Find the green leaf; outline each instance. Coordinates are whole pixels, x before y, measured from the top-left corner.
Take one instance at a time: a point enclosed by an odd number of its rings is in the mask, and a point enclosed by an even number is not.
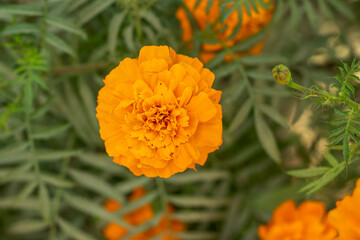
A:
[[[116,213],[122,216],[131,212],[147,204],[151,204],[151,203],[158,195],[157,191],[153,191],[149,193],[135,201],[132,202],[128,202],[124,207],[119,209]]]
[[[40,211],[44,220],[46,223],[50,223],[51,221],[51,207],[49,194],[47,188],[44,183],[40,183],[39,190],[39,197],[40,201],[39,202]]]
[[[48,88],[46,84],[42,78],[37,74],[32,71],[28,71],[29,77],[41,86],[44,90],[48,90]]]
[[[117,189],[117,190],[123,194],[127,194],[133,191],[134,188],[139,187],[143,187],[151,183],[151,179],[147,177],[143,176],[140,177],[140,176],[134,179],[130,179],[126,181],[122,181],[114,187]]]
[[[149,22],[152,27],[159,33],[163,32],[163,28],[164,29],[158,16],[157,16],[152,12],[147,10],[143,12],[141,16],[148,22]]]
[[[123,176],[129,176],[130,174],[128,170],[121,166],[113,162],[111,157],[110,157],[106,154],[93,153],[89,152],[84,152],[84,153],[78,156],[79,160],[85,164],[107,172],[110,173]]]
[[[304,0],[303,2],[304,4],[305,12],[310,23],[310,24],[314,30],[316,30],[318,26],[318,20],[317,15],[315,11],[314,7],[310,2],[309,0]]]
[[[226,215],[224,211],[214,211],[216,210],[208,211],[198,211],[192,210],[194,211],[179,211],[173,214],[172,215],[173,218],[181,221],[187,223],[192,223],[211,222],[215,222],[220,221],[224,219]]]
[[[27,183],[25,187],[19,192],[17,196],[17,200],[21,201],[29,197],[33,192],[36,188],[38,186],[38,182],[33,177],[33,180]]]
[[[217,66],[222,63],[224,59],[227,54],[227,52],[225,51],[221,51],[219,52],[218,52],[214,58],[209,61],[206,65],[207,68],[211,69]]]
[[[330,19],[334,19],[334,16],[331,10],[328,6],[326,2],[328,1],[324,0],[319,0],[318,3],[319,3],[319,7],[321,14],[325,16]]]
[[[243,122],[248,116],[252,108],[252,103],[250,99],[249,97],[249,99],[244,102],[246,103],[244,103],[236,114],[231,123],[229,126],[228,131],[231,133],[237,129],[239,127],[240,127]]]
[[[179,196],[173,195],[175,196],[169,196],[168,199],[170,202],[176,206],[185,207],[196,207],[215,208],[227,206],[230,202],[229,199],[221,198],[218,199],[214,198],[200,197],[202,196],[196,197],[198,196]]]
[[[33,5],[26,5],[15,4],[11,5],[4,5],[0,6],[0,14],[9,14],[29,16],[41,16],[42,14],[42,12],[40,8]]]
[[[98,217],[106,221],[111,222],[115,222],[121,225],[126,228],[131,228],[128,223],[123,220],[122,217],[116,215],[107,211],[101,206],[97,205],[92,199],[91,201],[85,198],[79,196],[73,193],[70,194],[66,193],[65,195],[64,193],[65,200],[68,204],[69,205],[78,210],[85,213],[95,217]]]
[[[346,133],[344,137],[343,144],[343,157],[346,164],[348,164],[349,159],[350,155],[350,147],[348,138],[348,134]]]
[[[45,41],[56,49],[63,52],[67,53],[70,55],[74,57],[76,55],[73,49],[64,41],[58,37],[50,33],[46,33],[44,36]]]
[[[48,16],[46,19],[46,23],[57,28],[61,29],[66,31],[77,35],[86,40],[87,39],[87,35],[85,31],[71,22],[63,19],[64,18],[60,18],[52,16]]]
[[[135,52],[136,50],[136,48],[134,38],[134,27],[132,25],[128,25],[123,31],[123,34],[124,42],[126,46],[130,51]]]
[[[331,138],[336,136],[340,134],[345,131],[346,126],[342,126],[338,128],[332,130],[328,136],[328,138]]]
[[[27,23],[21,23],[19,24],[11,25],[4,28],[1,32],[1,36],[9,36],[13,35],[22,34],[39,33],[40,32],[38,26],[33,24]]]
[[[8,171],[6,175],[0,178],[0,185],[1,185],[10,181],[22,175],[30,170],[30,168],[34,165],[30,162],[27,162],[21,165],[11,169],[12,170]]]
[[[324,151],[324,156],[325,158],[332,167],[337,167],[339,163],[337,159],[328,151]]]
[[[52,137],[56,137],[60,134],[64,132],[70,128],[70,124],[66,123],[62,124],[60,124],[56,126],[50,127],[33,133],[33,138],[36,139],[48,139]]]
[[[237,59],[241,62],[241,63],[252,66],[252,65],[267,64],[272,65],[277,64],[280,62],[287,62],[287,60],[284,56],[272,54],[264,54],[260,55],[253,55],[245,56]]]
[[[25,220],[21,220],[10,225],[7,230],[10,234],[18,235],[27,234],[33,234],[46,229],[47,228],[47,224],[44,222],[40,220],[36,219],[29,219]]]
[[[78,228],[74,227],[72,223],[69,223],[63,219],[59,217],[57,220],[58,223],[61,229],[71,237],[74,239],[89,240],[95,240],[95,238],[94,238],[88,234],[82,231]]]
[[[178,239],[187,240],[217,240],[219,239],[218,232],[203,232],[201,231],[197,232],[191,231],[188,231],[184,232],[176,233],[176,237],[177,236],[180,238]]]
[[[280,154],[275,138],[271,130],[263,118],[259,110],[255,109],[255,125],[257,134],[261,144],[269,156],[279,165],[281,161]]]
[[[333,126],[336,126],[344,124],[348,122],[348,120],[346,119],[335,119],[337,120],[330,121],[329,124]]]
[[[331,0],[327,2],[332,5],[334,8],[335,9],[339,12],[345,17],[351,20],[354,20],[355,18],[355,16],[353,12],[349,7],[345,1],[341,0]]]
[[[263,104],[260,104],[259,107],[260,110],[270,118],[280,125],[284,127],[285,128],[289,129],[289,127],[288,120],[278,112],[278,110],[271,106]]]
[[[108,198],[112,198],[116,200],[121,203],[124,202],[124,198],[116,189],[106,182],[101,179],[101,178],[83,171],[75,170],[73,169],[69,171],[69,172],[72,177],[75,181],[81,185],[81,186],[96,192]]]
[[[298,6],[296,2],[296,0],[289,0],[289,2],[291,13],[289,27],[290,30],[294,31],[297,29],[298,29],[300,21],[301,21],[302,10],[301,6]]]
[[[0,200],[0,209],[7,209],[5,210],[14,209],[18,209],[34,211],[38,211],[39,202],[37,198],[27,198],[26,201],[17,201],[17,198],[11,197],[2,197]]]
[[[100,13],[106,9],[117,0],[97,0],[95,1],[91,1],[91,3],[89,4],[80,11],[79,10],[78,16],[80,16],[78,20],[77,21],[77,25],[81,26],[83,25],[92,19]]]
[[[122,24],[124,19],[125,19],[126,13],[124,10],[123,12],[115,14],[112,18],[109,24],[108,31],[108,48],[110,53],[113,54],[115,53],[116,47],[118,44],[119,34],[120,28]]]
[[[32,84],[32,80],[29,78],[27,78],[24,85],[24,109],[26,114],[29,116],[32,110],[33,94]]]
[[[303,169],[287,171],[287,175],[288,174],[292,176],[303,178],[318,176],[323,174],[329,170],[331,168],[327,167],[315,167],[313,168]]]
[[[200,182],[205,181],[205,182],[218,180],[221,179],[228,179],[230,176],[228,172],[227,171],[213,170],[202,170],[204,171],[190,172],[188,171],[184,173],[179,173],[175,175],[170,178],[165,179],[165,182],[178,185],[189,184],[189,183],[193,184],[196,182]]]
[[[250,49],[257,44],[263,39],[265,35],[265,31],[262,31],[234,45],[231,49],[234,52],[245,51]]]
[[[338,167],[332,169],[325,173],[322,177],[315,181],[307,185],[301,189],[300,188],[300,192],[304,192],[307,191],[307,194],[311,194],[317,191],[329,183],[334,179],[343,171],[345,167],[344,164],[340,164],[342,165],[338,165]]]
[[[73,182],[59,178],[58,176],[54,176],[50,174],[45,174],[43,171],[41,174],[41,179],[48,184],[50,184],[57,187],[62,188],[71,188],[75,186],[74,182]]]

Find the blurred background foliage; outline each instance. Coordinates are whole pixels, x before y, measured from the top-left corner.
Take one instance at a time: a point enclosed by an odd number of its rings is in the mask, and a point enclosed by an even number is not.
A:
[[[284,62],[292,71],[293,79],[309,87],[315,83],[325,89],[335,82],[336,66],[360,57],[360,2],[355,0],[274,0],[274,17],[268,26],[252,37],[220,52],[207,65],[216,75],[214,87],[223,91],[221,102],[224,116],[224,142],[221,149],[210,155],[207,163],[196,172],[189,170],[165,180],[134,176],[125,168],[114,164],[104,151],[104,145],[100,138],[95,113],[97,92],[103,86],[102,78],[125,57],[135,57],[143,45],[169,45],[179,53],[197,57],[201,44],[210,40],[196,30],[191,51],[181,40],[181,32],[175,13],[179,6],[184,6],[181,0],[2,0],[0,4],[0,239],[103,239],[102,229],[109,221],[125,225],[122,216],[147,203],[152,203],[156,213],[155,217],[145,224],[130,228],[129,236],[156,224],[169,202],[176,208],[172,217],[185,223],[188,231],[178,234],[182,239],[256,239],[259,224],[269,220],[272,210],[283,201],[291,198],[296,200],[313,199],[322,200],[330,207],[346,193],[350,192],[349,181],[359,175],[359,164],[355,163],[327,186],[311,194],[299,193],[299,189],[313,181],[291,177],[286,172],[294,169],[326,165],[323,154],[328,143],[327,136],[331,129],[327,123],[336,116],[328,109],[294,97],[291,91],[273,81],[271,70],[274,65]],[[266,40],[262,55],[240,57],[235,61],[224,63],[223,59],[227,53],[249,49],[257,43],[260,37]],[[147,188],[147,196],[129,204],[126,197],[137,185]],[[120,212],[109,213],[102,206],[109,197],[123,204]],[[241,8],[252,9],[263,0],[225,0]],[[342,160],[342,152],[333,152],[333,157]],[[224,7],[220,15],[227,16],[228,9]]]

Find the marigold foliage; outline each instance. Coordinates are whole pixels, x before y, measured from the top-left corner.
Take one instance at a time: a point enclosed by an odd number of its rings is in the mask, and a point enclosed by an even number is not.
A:
[[[360,211],[359,207],[360,201],[360,179],[356,182],[356,186],[352,194],[346,196],[340,201],[336,202],[336,208],[329,212],[329,222],[338,230],[339,234],[338,240],[356,240],[360,239]]]
[[[166,231],[168,231],[160,240],[178,240],[177,237],[172,236],[171,232],[180,232],[185,230],[185,226],[181,221],[171,219],[166,215],[161,218],[161,219],[157,226],[153,227],[130,238],[127,240],[138,240],[149,239],[153,237],[157,236]],[[154,217],[154,213],[151,205],[149,203],[125,215],[124,216],[124,220],[128,223],[133,226],[137,226],[142,224],[148,221]],[[109,223],[103,230],[104,237],[108,240],[117,240],[122,239],[129,232],[126,228],[116,223]],[[104,206],[109,212],[114,212],[120,209],[121,205],[117,202],[111,199],[110,199],[105,202]],[[135,189],[129,198],[130,201],[134,201],[142,197],[146,194],[146,190],[141,187]],[[168,214],[174,210],[168,205]],[[168,232],[169,227],[171,231]]]
[[[275,209],[271,221],[266,225],[261,225],[258,230],[258,234],[261,240],[286,240],[290,239],[295,240],[313,240],[317,239],[326,240],[330,240],[334,239],[337,233],[335,229],[328,223],[324,204],[314,201],[306,201],[300,204],[298,208],[296,208],[295,202],[291,200],[288,200]]]
[[[219,101],[222,93],[211,88],[215,75],[207,69],[203,65],[197,58],[192,58],[176,53],[173,49],[166,46],[145,46],[140,51],[138,59],[126,58],[114,69],[107,75],[104,81],[105,85],[99,92],[98,98],[97,117],[99,121],[101,138],[105,141],[106,150],[110,157],[114,157],[113,161],[128,168],[136,175],[145,175],[149,177],[159,177],[167,178],[176,173],[181,172],[189,168],[195,168],[195,164],[203,165],[206,161],[208,154],[218,148],[222,142],[222,110]]]
[[[256,5],[258,12],[251,8],[251,14],[249,15],[244,5],[241,8],[241,17],[238,10],[230,10],[231,12],[227,18],[223,22],[219,21],[220,13],[220,6],[223,1],[219,0],[214,0],[208,12],[207,10],[208,0],[202,0],[196,7],[197,0],[183,0],[183,2],[194,18],[199,29],[203,32],[207,29],[207,25],[211,25],[212,31],[216,34],[215,38],[229,47],[233,46],[237,43],[242,41],[258,33],[272,20],[274,5],[272,4],[269,9],[264,9],[258,2]],[[193,37],[193,30],[185,9],[179,8],[175,15],[179,19],[182,31],[182,40],[186,42],[191,40]],[[218,51],[224,48],[221,43],[203,43],[199,59],[206,63],[215,57]],[[244,52],[239,52],[234,55],[238,56],[247,55],[249,54],[256,55],[261,53],[264,44],[263,40],[250,49]],[[224,61],[231,61],[232,57],[228,54]],[[230,8],[234,5],[233,4],[229,4],[225,7]],[[238,30],[238,25],[241,24],[240,30]]]

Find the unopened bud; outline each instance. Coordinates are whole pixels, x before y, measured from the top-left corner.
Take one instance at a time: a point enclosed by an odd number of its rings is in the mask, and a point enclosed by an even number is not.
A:
[[[284,65],[280,64],[273,68],[272,73],[274,78],[278,83],[286,85],[290,82],[291,78],[291,73],[289,69]]]

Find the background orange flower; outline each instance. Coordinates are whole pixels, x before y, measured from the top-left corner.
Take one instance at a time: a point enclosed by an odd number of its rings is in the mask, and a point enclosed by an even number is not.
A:
[[[288,200],[275,209],[271,221],[266,225],[261,225],[258,230],[259,239],[266,240],[333,240],[336,235],[336,230],[330,226],[327,220],[326,211],[324,204],[314,201],[306,201],[300,204],[297,209],[294,200]]]
[[[166,214],[162,217],[157,226],[150,228],[145,231],[138,234],[128,239],[129,240],[145,240],[159,235],[165,233],[161,239],[162,240],[178,240],[178,237],[173,236],[172,232],[180,232],[185,231],[185,225],[181,221],[172,219],[168,216],[175,210],[168,204]],[[129,213],[124,216],[124,220],[131,225],[134,226],[140,225],[148,221],[154,217],[154,213],[151,204],[145,204],[145,205]],[[126,228],[116,223],[109,223],[103,230],[104,237],[108,240],[118,240],[125,236],[129,232]],[[105,202],[104,206],[109,212],[114,212],[121,208],[121,205],[117,202],[110,199]],[[142,197],[146,194],[146,190],[141,187],[135,189],[129,197],[129,201],[134,201]]]
[[[338,240],[360,240],[360,207],[359,209],[360,201],[360,179],[358,179],[354,190],[352,196],[348,195],[343,198],[343,200],[336,202],[336,208],[329,212],[329,222],[338,230],[339,234]]]
[[[198,27],[201,31],[205,31],[207,24],[211,25],[213,31],[217,34],[214,37],[223,42],[226,46],[230,47],[239,42],[259,32],[272,20],[274,5],[270,5],[269,9],[264,9],[260,4],[256,4],[257,10],[252,9],[250,10],[251,14],[249,15],[244,5],[241,9],[241,16],[239,16],[238,10],[233,10],[226,20],[221,24],[217,22],[220,15],[220,9],[221,0],[215,0],[207,13],[207,8],[208,0],[202,0],[198,6],[196,7],[197,0],[183,0],[185,5],[193,16],[196,22]],[[177,18],[179,19],[182,31],[182,40],[186,42],[191,40],[193,37],[193,30],[186,12],[183,8],[179,8],[176,13]],[[200,58],[204,63],[206,63],[216,56],[217,52],[223,48],[222,43],[215,44],[203,43]],[[246,51],[236,53],[237,56],[248,55],[248,54],[255,55],[261,53],[264,43],[261,41],[250,49]],[[240,30],[230,39],[229,39],[237,29],[238,24],[242,24]],[[225,61],[233,60],[231,56],[227,54]],[[227,7],[230,8],[232,5],[228,3]]]
[[[100,125],[100,134],[105,143],[106,150],[110,157],[114,157],[114,162],[127,167],[136,175],[144,174],[149,177],[154,177],[158,176],[166,178],[178,172],[182,172],[188,168],[195,168],[195,164],[203,165],[207,158],[207,154],[219,148],[222,142],[222,110],[219,104],[221,92],[211,88],[215,75],[207,69],[203,65],[197,58],[192,58],[175,53],[173,49],[166,46],[146,46],[141,49],[138,59],[125,59],[113,70],[106,77],[104,81],[105,85],[99,92],[98,98],[97,115]]]

